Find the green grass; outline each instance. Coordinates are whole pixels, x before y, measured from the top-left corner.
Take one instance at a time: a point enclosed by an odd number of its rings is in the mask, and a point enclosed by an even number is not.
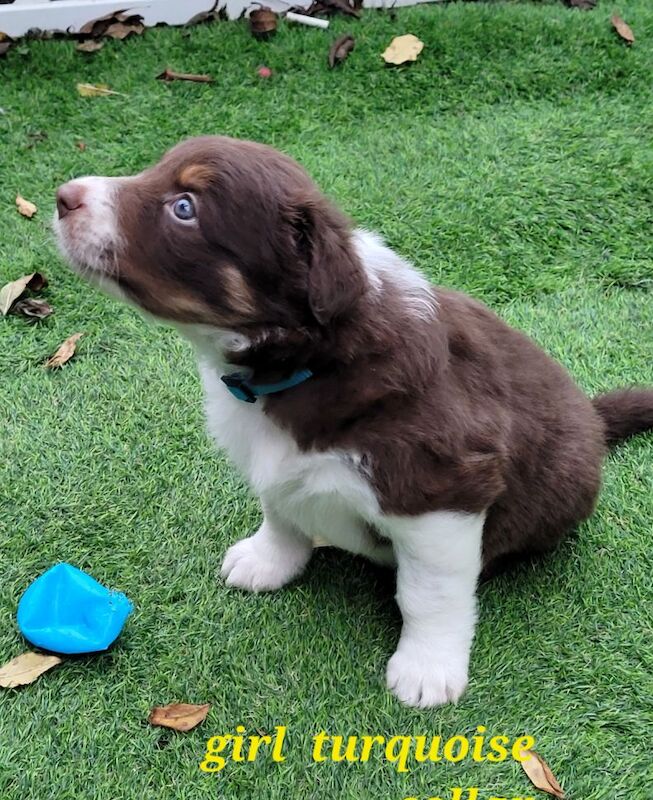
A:
[[[390,575],[345,554],[321,550],[298,585],[275,594],[256,597],[226,590],[216,576],[226,545],[253,530],[259,518],[258,504],[204,436],[198,383],[188,346],[165,328],[148,326],[132,311],[95,293],[67,271],[54,249],[49,224],[56,184],[78,174],[121,174],[141,169],[184,135],[218,132],[266,141],[296,156],[357,221],[380,231],[435,280],[473,292],[528,332],[569,367],[589,392],[633,382],[653,383],[653,150],[653,7],[648,0],[621,0],[620,11],[637,32],[636,46],[625,48],[610,31],[608,3],[586,14],[556,4],[454,4],[401,11],[396,18],[370,11],[360,22],[338,19],[329,34],[285,25],[269,44],[254,41],[243,23],[219,23],[190,30],[157,29],[84,58],[67,41],[35,42],[0,63],[0,283],[39,268],[52,280],[44,295],[56,306],[56,315],[35,327],[14,316],[0,321],[0,460],[0,663],[25,649],[15,623],[15,607],[23,589],[53,562],[68,560],[129,595],[137,609],[116,646],[106,655],[70,660],[28,688],[0,692],[0,800],[238,799],[397,800],[443,796],[450,786],[479,786],[482,799],[532,793],[516,763],[420,767],[403,776],[377,758],[366,765],[310,765],[310,736],[322,729],[345,734],[471,734],[480,723],[493,733],[531,734],[574,800],[648,799],[652,796],[653,664],[653,436],[642,437],[617,450],[606,466],[605,486],[596,515],[546,561],[483,587],[470,689],[458,706],[417,713],[402,707],[383,688],[383,671],[400,631]],[[217,777],[198,771],[207,736],[233,730],[238,723],[252,731],[287,724],[291,747],[285,764],[230,765]],[[206,724],[185,736],[146,725],[149,707],[175,700],[213,703]],[[397,71],[383,68],[379,55],[394,34],[417,33],[427,44],[417,64]],[[76,360],[56,374],[40,366],[66,335],[84,330]],[[328,43],[344,30],[356,33],[356,50],[338,72],[325,69]],[[214,85],[163,84],[152,79],[164,67],[214,74]],[[84,100],[74,92],[76,82],[105,82],[125,96]],[[35,220],[21,219],[13,209],[16,190],[40,205]],[[264,62],[275,70],[272,80],[259,80],[255,69]]]

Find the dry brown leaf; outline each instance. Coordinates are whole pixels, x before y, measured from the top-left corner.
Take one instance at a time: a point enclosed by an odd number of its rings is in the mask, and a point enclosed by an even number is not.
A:
[[[565,794],[563,790],[548,765],[540,755],[531,750],[522,750],[519,757],[527,759],[520,762],[523,769],[528,777],[535,787],[542,791],[554,796],[560,800],[564,800]]]
[[[33,273],[22,277],[5,285],[0,291],[0,313],[4,316],[8,313],[15,301],[28,289],[32,291],[39,291],[47,285],[47,279],[40,273]]]
[[[14,44],[13,39],[4,32],[0,31],[0,57],[5,55],[8,51]]]
[[[411,34],[407,34],[401,36],[395,37],[382,55],[385,62],[394,65],[400,65],[411,61],[415,61],[424,48],[424,43],[415,36]]]
[[[133,34],[140,35],[142,34],[145,28],[141,22],[129,23],[118,21],[111,24],[106,30],[103,35],[115,39],[122,40]]]
[[[611,23],[618,34],[629,46],[636,40],[633,32],[629,25],[620,17],[614,14],[611,18]]]
[[[84,333],[75,333],[63,342],[54,354],[45,362],[44,366],[47,368],[57,368],[61,367],[69,361],[73,356],[75,352],[77,342]]]
[[[210,709],[210,704],[197,705],[182,703],[175,703],[160,707],[154,707],[151,711],[148,720],[152,725],[170,728],[180,731],[185,732],[189,731],[204,721]]]
[[[55,655],[47,655],[30,652],[26,652],[14,658],[0,668],[0,687],[12,688],[29,684],[33,682],[45,672],[63,661]]]
[[[40,299],[27,298],[16,302],[12,309],[14,313],[23,315],[29,318],[38,319],[43,319],[52,314],[54,311],[53,307],[44,300]]]
[[[262,5],[260,8],[251,11],[249,18],[250,30],[253,36],[260,39],[267,39],[277,31],[278,15],[268,7]]]
[[[119,95],[120,93],[109,89],[105,84],[96,85],[83,83],[77,83],[77,92],[83,97],[93,97],[115,95]]]
[[[92,53],[96,52],[101,49],[105,44],[101,41],[90,39],[78,43],[75,49],[80,52],[87,53]]]
[[[192,17],[185,25],[185,27],[189,27],[200,24],[213,22],[220,19],[221,13],[217,8],[219,0],[215,0],[213,7],[207,11],[200,12]]]
[[[166,68],[163,72],[156,76],[157,80],[172,81],[178,80],[205,83],[213,82],[213,78],[211,76],[203,74],[199,74],[179,73]]]
[[[31,219],[37,212],[37,206],[24,198],[19,194],[16,197],[16,202],[17,210],[21,215]]]
[[[297,12],[303,15],[315,17],[323,15],[326,16],[332,16],[340,13],[358,18],[360,14],[357,8],[356,2],[351,3],[346,0],[314,0],[309,8],[295,7],[289,9]]]
[[[336,39],[331,46],[328,56],[329,67],[333,69],[337,65],[343,62],[353,50],[355,46],[355,40],[353,36],[349,34],[345,34]]]
[[[77,141],[76,146],[81,152],[85,151],[87,146],[85,142],[83,141]]]
[[[119,11],[109,13],[101,17],[93,19],[86,23],[79,29],[78,33],[82,35],[95,36],[101,36],[103,31],[115,20],[117,16],[123,13],[123,11]]]
[[[107,32],[114,24],[124,25],[131,28],[136,28],[142,24],[143,17],[136,14],[129,14],[122,11],[116,11],[95,19],[88,22],[79,29],[78,33],[83,36],[88,36],[92,38],[99,38],[105,35],[112,35]],[[114,38],[124,38],[123,36],[113,37]],[[143,32],[135,30],[134,32]]]
[[[44,131],[34,131],[28,133],[27,136],[30,142],[27,146],[29,148],[33,147],[37,143],[45,141],[48,139],[48,133]]]
[[[38,292],[47,287],[48,285],[48,280],[42,273],[36,272],[32,274],[31,279],[26,287],[31,291]]]

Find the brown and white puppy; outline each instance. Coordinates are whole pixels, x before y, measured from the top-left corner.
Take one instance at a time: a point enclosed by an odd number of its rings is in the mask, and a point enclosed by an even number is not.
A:
[[[184,141],[152,168],[130,178],[82,178],[59,188],[55,226],[61,248],[75,268],[94,283],[178,327],[195,345],[205,392],[208,427],[216,442],[227,450],[261,499],[265,517],[259,531],[228,549],[222,571],[228,585],[256,591],[278,589],[299,575],[311,557],[314,536],[397,569],[397,599],[404,619],[400,642],[387,667],[387,684],[404,703],[426,707],[456,700],[465,689],[476,615],[475,589],[480,573],[506,557],[548,550],[592,511],[600,487],[601,465],[608,444],[653,426],[653,389],[623,390],[590,400],[578,389],[565,371],[525,336],[512,329],[481,304],[461,294],[432,286],[373,234],[353,229],[294,161],[266,146],[216,136]],[[220,378],[237,371],[245,375],[250,392],[271,392],[249,403],[235,397]]]

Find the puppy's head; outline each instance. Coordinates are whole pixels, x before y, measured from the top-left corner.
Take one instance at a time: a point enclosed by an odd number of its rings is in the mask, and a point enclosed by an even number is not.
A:
[[[322,196],[305,172],[293,160],[264,145],[221,137],[189,139],[168,152],[158,164],[133,177],[110,178],[90,177],[74,180],[58,188],[54,226],[61,249],[75,268],[92,282],[166,320],[240,330],[267,326],[284,328],[326,326],[349,312],[366,289],[366,277],[352,247],[347,220]]]

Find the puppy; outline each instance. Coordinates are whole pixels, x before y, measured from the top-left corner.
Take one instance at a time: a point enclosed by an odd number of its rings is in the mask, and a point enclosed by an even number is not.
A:
[[[265,516],[259,531],[229,548],[221,571],[228,586],[254,591],[275,590],[295,579],[309,562],[314,537],[397,569],[397,600],[404,620],[399,644],[387,667],[387,685],[403,703],[424,708],[457,700],[465,689],[476,616],[475,588],[482,570],[491,570],[504,558],[547,551],[593,510],[600,485],[602,462],[609,444],[653,426],[653,389],[621,390],[589,400],[566,372],[525,336],[507,326],[485,306],[462,294],[433,286],[373,234],[353,229],[293,160],[266,146],[222,137],[204,137],[181,142],[155,166],[134,177],[78,179],[58,188],[55,228],[62,251],[77,271],[101,288],[176,326],[195,345],[205,394],[208,429],[219,446],[225,448],[260,498]]]

